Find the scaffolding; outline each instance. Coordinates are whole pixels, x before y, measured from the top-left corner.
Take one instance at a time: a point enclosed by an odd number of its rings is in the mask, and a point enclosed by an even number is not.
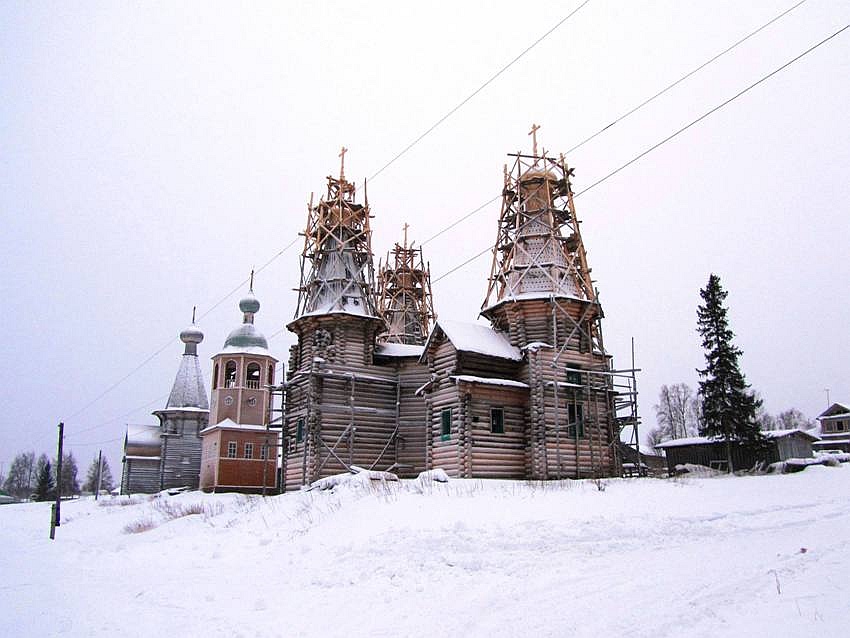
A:
[[[396,243],[383,265],[379,264],[378,285],[378,314],[386,321],[387,329],[379,337],[380,342],[416,345],[423,345],[436,318],[434,311],[430,277],[430,265],[425,264],[421,248],[408,243],[407,233],[409,226],[404,224],[404,245]]]
[[[305,241],[301,257],[301,276],[296,318],[308,314],[343,312],[368,316],[377,316],[374,289],[374,271],[371,246],[370,214],[367,196],[364,204],[355,203],[355,185],[346,180],[344,173],[344,159],[347,149],[343,148],[340,154],[341,164],[339,178],[327,176],[327,193],[316,205],[312,194],[308,208],[308,223],[304,233]]]
[[[587,348],[604,355],[601,326],[602,311],[593,284],[574,203],[571,181],[573,169],[568,166],[563,155],[556,158],[549,157],[545,150],[538,154],[535,124],[530,134],[534,136],[533,155],[508,154],[515,159],[510,170],[505,166],[501,209],[486,296],[482,308],[482,313],[503,302],[539,298],[552,299],[560,321],[570,332],[567,339],[557,339],[565,345],[574,337],[579,336]]]
[[[488,285],[481,312],[518,347],[552,347],[551,355],[545,355],[546,365],[531,377],[531,428],[535,438],[532,454],[536,475],[548,478],[591,477],[623,473],[623,459],[631,461],[634,451],[639,462],[636,369],[615,370],[603,344],[602,321],[604,315],[591,274],[574,201],[571,180],[574,174],[563,156],[550,157],[545,149],[538,153],[536,124],[528,134],[533,137],[533,152],[509,154],[513,163],[504,167],[502,201]],[[628,443],[619,441],[627,430],[632,440]]]

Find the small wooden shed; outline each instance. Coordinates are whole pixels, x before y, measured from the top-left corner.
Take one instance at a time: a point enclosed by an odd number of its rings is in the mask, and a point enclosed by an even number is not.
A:
[[[808,458],[812,456],[812,443],[819,439],[803,430],[794,429],[761,432],[767,441],[762,445],[755,445],[740,441],[732,441],[731,453],[734,470],[750,469],[761,463],[768,464],[793,458]],[[672,474],[678,471],[677,467],[687,464],[700,465],[725,471],[727,467],[726,445],[723,439],[704,437],[690,437],[666,441],[656,446],[656,449],[663,450],[667,460],[668,472]]]

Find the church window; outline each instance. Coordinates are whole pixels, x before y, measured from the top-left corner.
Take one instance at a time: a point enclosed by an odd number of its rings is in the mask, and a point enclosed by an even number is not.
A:
[[[228,444],[227,454],[227,458],[237,458],[237,442],[233,441],[229,441]]]
[[[578,385],[582,385],[582,376],[580,371],[576,369],[569,369],[566,373],[566,379],[567,383]]]
[[[451,434],[452,416],[452,412],[451,408],[441,410],[441,439],[446,440],[450,439]]]
[[[212,388],[217,390],[219,381],[219,365],[217,362],[214,367],[212,382]]]
[[[266,460],[267,458],[267,444],[265,444],[260,447],[260,460]]]
[[[490,413],[490,424],[492,433],[503,434],[504,432],[504,408],[491,408]]]
[[[582,404],[577,403],[568,403],[567,407],[568,417],[568,423],[567,434],[572,437],[579,438],[584,437],[583,408]]]
[[[244,446],[244,459],[253,459],[254,447],[253,443],[247,442]]]
[[[231,388],[236,387],[237,373],[237,365],[235,361],[231,360],[226,362],[225,369],[225,375],[224,384],[226,388]]]
[[[246,372],[246,387],[256,389],[260,388],[260,366],[256,363],[249,363]]]
[[[271,386],[274,382],[274,366],[269,364],[268,369],[267,383]]]
[[[304,427],[305,423],[303,418],[299,418],[297,421],[296,430],[296,443],[301,443],[304,439]]]

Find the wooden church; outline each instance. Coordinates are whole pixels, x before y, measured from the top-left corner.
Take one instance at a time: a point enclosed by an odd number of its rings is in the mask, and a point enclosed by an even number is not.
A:
[[[207,426],[209,417],[209,405],[196,347],[203,341],[204,335],[194,324],[193,316],[193,324],[179,334],[184,346],[184,352],[170,393],[165,408],[153,413],[159,421],[158,425],[129,424],[125,432],[122,476],[120,488],[122,494],[139,493],[154,493],[165,489],[180,488],[198,489],[199,483],[199,474],[201,455],[201,431]]]
[[[420,250],[404,244],[397,244],[375,280],[368,199],[357,203],[355,186],[345,179],[343,162],[338,178],[328,176],[326,196],[309,204],[296,317],[286,327],[299,337],[290,354],[284,397],[282,475],[285,489],[295,489],[326,476],[357,468],[392,471],[401,476],[413,476],[425,469],[442,468],[452,476],[545,479],[612,476],[622,473],[620,433],[623,426],[637,427],[635,372],[615,370],[603,344],[601,324],[603,313],[592,281],[574,205],[570,170],[564,159],[537,152],[536,127],[532,155],[513,154],[511,168],[505,167],[502,200],[489,280],[481,314],[490,324],[435,321],[429,275]]]

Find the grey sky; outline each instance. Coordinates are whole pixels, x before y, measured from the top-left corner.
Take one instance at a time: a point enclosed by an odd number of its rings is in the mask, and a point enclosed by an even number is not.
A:
[[[102,446],[119,474],[121,440],[126,422],[155,422],[149,412],[164,406],[183,350],[177,336],[197,304],[206,341],[198,347],[204,369],[239,318],[236,293],[210,312],[211,307],[294,239],[304,224],[310,192],[322,193],[325,175],[337,172],[339,148],[347,146],[346,174],[359,184],[575,7],[574,2],[503,3],[223,3],[0,3],[0,192],[3,318],[0,459],[6,467],[17,450],[53,451],[57,421],[66,420],[69,446],[84,467]],[[745,373],[772,413],[795,405],[812,417],[825,407],[825,387],[833,400],[850,400],[850,325],[847,203],[850,199],[850,31],[845,33],[575,201],[605,313],[604,337],[617,366],[629,365],[630,338],[635,337],[644,427],[654,424],[653,406],[661,383],[695,382],[703,358],[694,329],[698,291],[714,270],[724,282]],[[376,257],[384,255],[408,221],[412,238],[423,240],[499,193],[505,153],[530,149],[529,126],[538,122],[541,146],[561,153],[777,14],[795,1],[623,2],[593,0],[369,185]],[[577,192],[849,22],[849,2],[809,0],[772,26],[569,156]],[[263,306],[255,321],[268,337],[280,331],[295,311],[300,241],[256,276],[255,291]],[[499,208],[496,202],[424,247],[435,278],[493,242]],[[489,254],[434,285],[437,314],[448,319],[474,321],[485,293]],[[272,352],[284,361],[292,339],[286,330],[269,341]],[[164,350],[103,398],[81,409],[167,343]]]

